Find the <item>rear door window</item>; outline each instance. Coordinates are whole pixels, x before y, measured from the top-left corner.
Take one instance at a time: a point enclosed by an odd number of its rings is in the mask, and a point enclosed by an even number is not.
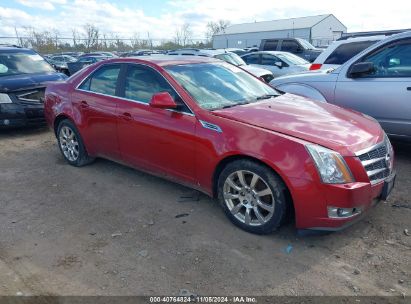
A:
[[[265,42],[264,47],[263,47],[265,51],[276,51],[277,49],[278,44],[278,40],[268,40],[266,41]]]
[[[115,96],[116,92],[118,77],[120,70],[120,65],[108,65],[100,68],[96,71],[84,82],[80,85],[79,89],[111,96]]]
[[[344,63],[359,53],[373,44],[377,42],[378,41],[363,41],[359,42],[354,42],[343,44],[337,47],[328,57],[325,61],[324,64],[335,64],[340,65]]]
[[[300,47],[300,46],[296,41],[290,40],[284,40],[282,43],[281,50],[284,51],[293,53],[297,52]]]

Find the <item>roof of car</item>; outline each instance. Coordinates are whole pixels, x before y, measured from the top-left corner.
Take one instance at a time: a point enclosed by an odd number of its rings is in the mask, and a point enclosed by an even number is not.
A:
[[[253,52],[242,55],[243,56],[245,56],[253,54],[267,54],[278,55],[285,54],[283,55],[287,55],[291,54],[289,52],[279,51],[255,51],[257,52]]]
[[[160,66],[182,65],[183,64],[203,63],[214,62],[218,62],[220,61],[211,57],[195,56],[182,56],[158,55],[154,56],[134,57],[128,57],[108,59],[103,62],[107,62],[105,63],[112,62],[130,62],[151,63]]]
[[[27,51],[32,51],[31,49],[19,47],[20,46],[12,45],[0,44],[0,50],[5,50],[9,51],[11,50],[22,51],[20,50]]]

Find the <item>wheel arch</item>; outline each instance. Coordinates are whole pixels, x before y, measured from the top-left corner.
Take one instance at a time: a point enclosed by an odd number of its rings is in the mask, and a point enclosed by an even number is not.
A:
[[[68,115],[64,114],[59,114],[54,120],[53,125],[53,129],[56,136],[59,134],[57,134],[58,130],[58,127],[61,121],[68,119],[69,120],[74,123],[74,122]]]
[[[289,213],[288,217],[295,217],[295,208],[293,199],[291,194],[290,187],[288,183],[282,175],[278,172],[279,170],[275,168],[267,162],[258,158],[252,156],[239,154],[235,154],[233,155],[229,155],[224,158],[220,160],[215,169],[212,178],[213,178],[212,183],[212,197],[217,198],[218,193],[217,189],[218,185],[218,178],[221,173],[225,167],[230,163],[234,161],[241,160],[248,160],[253,161],[257,163],[266,167],[277,175],[284,184],[285,185],[286,193],[285,193],[287,201],[289,204]]]

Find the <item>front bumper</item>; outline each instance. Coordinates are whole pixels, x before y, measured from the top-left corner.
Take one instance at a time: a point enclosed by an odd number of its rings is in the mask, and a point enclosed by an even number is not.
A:
[[[36,104],[30,105],[15,103],[8,104],[0,104],[0,128],[20,127],[33,126],[42,126],[46,124],[44,116],[44,104]]]
[[[378,204],[382,200],[383,191],[388,187],[384,187],[385,181],[372,185],[364,182],[356,182],[348,184],[338,185],[319,185],[313,186],[312,182],[301,180],[294,180],[294,185],[298,186],[293,192],[293,197],[296,215],[296,225],[298,229],[305,229],[325,231],[338,231],[346,228],[363,218],[369,209]],[[327,208],[331,206],[341,208],[354,208],[359,209],[362,211],[348,217],[342,218],[329,217]],[[395,171],[386,180],[395,179]]]

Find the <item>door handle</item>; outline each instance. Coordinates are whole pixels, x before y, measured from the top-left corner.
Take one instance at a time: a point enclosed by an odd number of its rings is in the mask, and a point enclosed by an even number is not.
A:
[[[88,108],[89,106],[87,102],[85,101],[81,101],[80,105],[82,109],[83,108]]]
[[[411,87],[407,87],[407,91],[411,91]]]
[[[131,114],[127,112],[126,112],[122,114],[123,119],[127,121],[131,121],[132,119]]]

